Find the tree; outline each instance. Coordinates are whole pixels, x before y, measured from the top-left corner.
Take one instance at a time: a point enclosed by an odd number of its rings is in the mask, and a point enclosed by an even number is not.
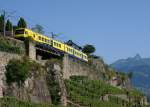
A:
[[[30,61],[27,59],[20,60],[16,59],[12,59],[12,61],[11,59],[6,67],[6,73],[5,71],[6,81],[8,85],[10,85],[15,82],[16,82],[19,87],[21,87],[24,83],[27,78],[28,78],[30,67]]]
[[[133,75],[133,72],[129,72],[128,75],[129,79],[132,79]]]
[[[23,20],[25,19],[21,17],[18,22],[17,26],[19,27],[17,28],[27,28],[27,24],[25,20]]]
[[[0,32],[3,32],[4,28],[4,15],[1,15],[0,18]]]
[[[84,46],[82,50],[83,52],[89,54],[94,53],[96,49],[95,48],[93,45],[90,45],[88,44]]]
[[[11,22],[8,20],[7,19],[6,26],[6,31],[12,31],[13,27]]]
[[[31,27],[32,30],[38,33],[43,34],[44,34],[44,29],[41,25],[37,24],[32,28]]]

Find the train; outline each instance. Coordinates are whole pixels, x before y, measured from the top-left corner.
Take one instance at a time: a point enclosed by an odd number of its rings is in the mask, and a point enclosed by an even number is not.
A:
[[[81,50],[77,49],[73,48],[75,47],[70,46],[65,43],[61,41],[59,41],[53,38],[51,38],[42,34],[40,34],[29,29],[25,28],[18,28],[20,29],[16,29],[15,34],[15,38],[19,39],[24,38],[30,38],[34,41],[41,44],[46,45],[55,49],[62,52],[70,55],[80,60],[88,62],[88,55],[84,53]]]

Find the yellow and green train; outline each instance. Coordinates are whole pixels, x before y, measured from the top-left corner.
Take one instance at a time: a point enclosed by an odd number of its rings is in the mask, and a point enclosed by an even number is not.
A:
[[[19,28],[21,29],[17,29],[15,33],[15,38],[30,38],[38,43],[45,44],[64,53],[66,53],[79,59],[87,62],[88,60],[88,56],[84,53],[83,52],[72,47],[64,43],[59,41],[43,35],[35,32],[29,29],[25,28]]]

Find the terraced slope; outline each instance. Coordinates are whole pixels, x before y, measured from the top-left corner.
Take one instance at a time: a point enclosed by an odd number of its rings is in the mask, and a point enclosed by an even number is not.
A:
[[[82,77],[73,77],[69,80],[65,80],[66,85],[68,94],[68,99],[75,103],[81,105],[79,106],[92,107],[125,107],[130,107],[129,101],[128,103],[126,98],[126,100],[122,98],[117,97],[114,95],[126,95],[126,90],[122,90],[118,88],[111,86],[101,81],[95,80],[90,80],[86,78]],[[131,91],[129,95],[132,96],[141,96],[139,95],[141,94],[136,91]],[[106,99],[105,95],[109,95],[108,99],[107,97]]]

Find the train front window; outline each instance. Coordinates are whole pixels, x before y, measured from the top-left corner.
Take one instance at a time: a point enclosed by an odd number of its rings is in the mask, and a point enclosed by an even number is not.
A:
[[[24,29],[20,29],[22,30],[17,30],[16,29],[15,34],[24,34]]]

